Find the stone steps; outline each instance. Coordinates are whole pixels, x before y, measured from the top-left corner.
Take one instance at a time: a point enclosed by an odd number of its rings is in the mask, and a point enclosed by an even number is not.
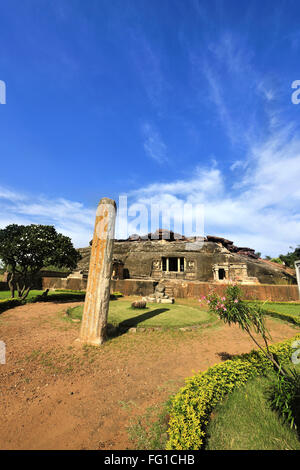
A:
[[[154,280],[152,279],[147,275],[139,274],[141,275],[136,275],[130,276],[130,279],[143,280]]]
[[[170,297],[174,297],[174,291],[172,286],[166,285],[165,290],[165,294],[169,296]]]

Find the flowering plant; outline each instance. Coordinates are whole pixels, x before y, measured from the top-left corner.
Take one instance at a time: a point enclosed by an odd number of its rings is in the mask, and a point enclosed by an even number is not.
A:
[[[271,339],[270,335],[265,325],[262,305],[255,304],[255,305],[248,304],[242,300],[242,294],[241,290],[237,284],[228,284],[225,295],[221,296],[213,290],[211,290],[208,296],[203,296],[200,301],[206,303],[211,313],[216,313],[223,322],[229,325],[236,324],[251,337],[254,342],[263,352],[279,371],[285,376],[285,371],[278,363],[269,349],[268,340]],[[266,350],[260,345],[254,334],[260,335],[264,342]]]

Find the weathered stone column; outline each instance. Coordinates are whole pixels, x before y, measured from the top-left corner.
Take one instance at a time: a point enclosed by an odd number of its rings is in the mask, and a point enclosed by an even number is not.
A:
[[[114,237],[116,212],[116,202],[107,198],[102,198],[97,209],[91,254],[87,287],[79,341],[93,345],[100,345],[106,340],[106,331],[110,294],[110,282],[112,270],[112,261]]]

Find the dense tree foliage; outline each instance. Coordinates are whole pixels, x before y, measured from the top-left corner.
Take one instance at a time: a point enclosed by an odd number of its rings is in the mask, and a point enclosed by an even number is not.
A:
[[[71,269],[75,268],[80,257],[76,249],[74,248],[70,238],[57,232],[53,226],[32,224],[27,226],[12,224],[0,230],[0,258],[6,270],[9,274],[8,280],[12,297],[14,297],[14,291],[17,289],[19,297],[25,299],[33,285],[34,277],[44,266],[54,265],[58,267],[66,267]]]
[[[298,245],[298,247],[293,251],[289,252],[285,255],[280,254],[277,258],[275,257],[273,258],[269,256],[265,256],[265,259],[279,264],[283,264],[291,268],[294,268],[294,264],[296,260],[300,260],[300,245]],[[290,249],[294,249],[291,246]]]
[[[285,255],[280,255],[279,257],[285,264],[287,266],[294,268],[294,264],[296,260],[300,260],[300,245],[298,245],[298,246],[294,251],[290,252],[289,252]]]

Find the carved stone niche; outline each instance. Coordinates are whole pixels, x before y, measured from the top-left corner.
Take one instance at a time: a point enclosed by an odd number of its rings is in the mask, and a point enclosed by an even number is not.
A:
[[[195,260],[187,260],[186,264],[186,268],[187,272],[194,272],[195,270]]]
[[[213,265],[213,273],[214,281],[217,281],[225,283],[227,282],[234,281],[243,284],[257,284],[258,282],[257,278],[253,277],[249,277],[247,271],[247,265],[243,263],[222,263]]]
[[[245,280],[245,281],[248,279],[247,266],[246,264],[237,264],[239,263],[233,264],[232,262],[229,267],[229,277],[234,280],[242,281]]]
[[[152,263],[152,270],[155,271],[161,271],[161,260],[157,259],[158,260],[153,260]]]
[[[120,279],[124,279],[124,263],[120,260],[114,258],[112,264],[112,272],[111,279],[119,280]]]
[[[229,276],[228,275],[229,271],[229,267],[228,263],[222,263],[220,264],[214,264],[212,268],[213,270],[213,275],[214,281],[224,281],[228,280]]]

